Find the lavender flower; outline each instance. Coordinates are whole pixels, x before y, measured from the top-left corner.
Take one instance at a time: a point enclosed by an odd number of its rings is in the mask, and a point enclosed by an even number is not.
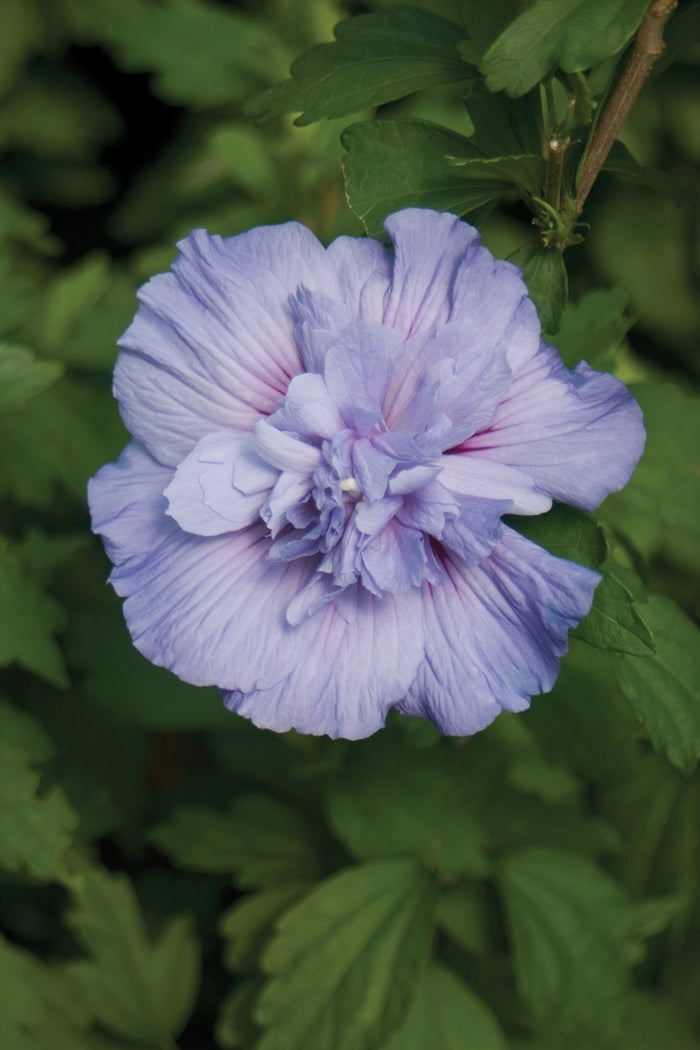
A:
[[[548,511],[554,499],[588,510],[626,483],[642,451],[644,436],[640,408],[618,380],[580,364],[572,374],[541,337],[536,313],[516,267],[493,259],[472,228],[450,215],[409,208],[386,220],[394,253],[373,240],[340,237],[327,250],[299,223],[260,228],[226,240],[198,230],[183,241],[172,273],[156,277],[142,289],[140,310],[123,338],[115,372],[115,394],[133,439],[116,463],[105,466],[89,484],[93,522],[115,567],[110,578],[124,605],[134,643],[145,656],[191,683],[219,686],[226,706],[267,728],[360,739],[380,729],[390,708],[431,719],[446,734],[470,734],[488,725],[501,710],[523,711],[532,695],[552,688],[568,632],[589,612],[598,574],[553,556],[502,523],[502,514],[533,515]]]

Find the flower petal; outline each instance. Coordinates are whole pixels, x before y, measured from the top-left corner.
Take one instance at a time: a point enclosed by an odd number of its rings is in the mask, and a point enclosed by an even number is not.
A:
[[[404,713],[431,718],[443,733],[466,736],[487,726],[501,710],[525,710],[532,695],[550,690],[557,676],[560,658],[567,650],[567,631],[577,625],[590,609],[595,588],[601,577],[596,572],[556,557],[505,527],[500,542],[482,563],[469,569],[448,554],[444,559],[446,578],[440,586],[423,585],[423,621],[425,633],[425,658],[409,698],[399,707]]]
[[[521,515],[531,515],[543,513],[550,509],[552,504],[551,498],[539,490],[530,476],[523,470],[485,457],[485,450],[472,451],[467,442],[463,451],[453,452],[439,458],[438,463],[442,469],[439,478],[440,483],[456,495],[481,498],[509,503],[508,508],[503,511]]]
[[[344,426],[336,404],[330,395],[322,375],[303,373],[293,378],[279,409],[268,420],[281,430],[292,432],[312,443],[317,442],[321,439],[331,440]]]
[[[168,513],[185,531],[202,536],[211,536],[239,530],[257,521],[263,503],[279,476],[279,472],[260,459],[251,448],[249,434],[224,431],[209,435],[199,441],[192,453],[180,465],[164,494],[168,500]],[[236,486],[236,474],[245,486],[242,490]]]
[[[250,439],[251,447],[260,457],[280,471],[290,471],[302,477],[310,477],[323,460],[319,449],[299,439],[294,435],[278,429],[264,418],[256,424]]]
[[[470,329],[472,345],[491,348],[492,353],[505,353],[509,365],[515,372],[538,351],[541,337],[541,327],[535,307],[528,297],[521,270],[508,262],[494,259],[486,249],[480,246],[466,255],[455,275],[451,292],[452,304],[449,321],[462,323]]]
[[[250,691],[270,688],[288,677],[312,642],[305,637],[306,625],[291,629],[285,619],[286,608],[313,572],[308,558],[283,564],[269,564],[267,530],[261,525],[219,537],[199,537],[184,532],[165,513],[165,498],[161,493],[171,473],[160,466],[139,446],[132,442],[117,463],[106,466],[90,483],[90,499],[94,530],[101,533],[115,567],[110,578],[117,593],[126,599],[123,610],[135,645],[153,663],[164,666],[189,683]]]
[[[465,324],[448,323],[428,333],[418,333],[407,340],[403,357],[396,363],[385,402],[385,415],[389,426],[417,433],[428,425],[428,420],[420,418],[423,401],[418,395],[425,387],[436,388],[433,400],[425,405],[432,419],[442,413],[452,421],[455,435],[451,443],[456,444],[470,434],[487,426],[493,420],[499,403],[507,394],[512,377],[504,349],[495,348],[489,341],[474,342],[472,332]]]
[[[394,243],[395,255],[393,275],[384,313],[384,323],[391,326],[405,338],[416,332],[427,332],[449,320],[452,290],[455,274],[466,253],[478,244],[478,232],[452,215],[414,208],[400,211],[388,217],[383,225]]]
[[[645,435],[641,411],[631,393],[614,376],[595,371],[582,362],[572,374],[567,370],[555,350],[542,343],[541,351],[515,376],[509,396],[502,404],[491,426],[466,441],[460,449],[492,463],[507,464],[530,476],[539,490],[556,499],[587,510],[596,508],[607,495],[623,487],[629,479],[643,451]]]
[[[390,283],[393,270],[393,257],[382,244],[372,239],[340,236],[328,247],[326,257],[335,272],[339,297],[353,308],[354,316],[362,321],[373,323],[383,323],[385,298]]]
[[[137,558],[143,538],[158,533],[163,518],[168,531],[177,530],[175,524],[165,517],[166,501],[163,492],[173,476],[173,470],[156,462],[138,442],[131,442],[122,452],[117,462],[105,465],[88,483],[88,497],[93,531],[101,535],[107,555],[115,565],[128,564],[133,555]]]
[[[391,595],[379,600],[359,586],[355,589],[356,614],[348,620],[331,603],[299,626],[280,633],[276,643],[286,649],[291,639],[295,654],[294,666],[288,677],[273,687],[248,691],[232,690],[224,693],[224,704],[261,727],[281,732],[294,729],[301,733],[358,739],[369,736],[384,725],[387,712],[405,697],[415,676],[422,654],[422,635],[420,609],[420,593],[417,589],[397,596]],[[273,631],[269,628],[266,633],[270,642]]]
[[[335,402],[346,425],[365,435],[382,417],[382,405],[391,377],[395,362],[403,353],[403,342],[396,332],[384,326],[357,322],[345,329],[329,350],[325,360],[325,377],[328,391]]]
[[[196,231],[179,244],[180,255],[171,273],[155,277],[139,293],[141,305],[134,321],[120,341],[122,349],[116,365],[114,387],[127,428],[163,463],[174,466],[181,462],[201,437],[220,429],[249,430],[257,418],[274,410],[293,376],[302,369],[294,338],[294,319],[287,300],[301,282],[324,291],[327,284],[324,249],[309,230],[295,222],[276,227],[266,227],[227,239]]]

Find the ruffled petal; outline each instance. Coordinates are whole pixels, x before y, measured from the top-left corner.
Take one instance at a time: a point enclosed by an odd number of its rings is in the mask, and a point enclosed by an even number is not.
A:
[[[428,333],[419,333],[406,341],[404,354],[395,366],[385,402],[385,413],[388,425],[399,430],[407,429],[416,434],[439,414],[445,415],[453,424],[450,440],[454,445],[491,423],[501,400],[507,395],[512,376],[504,348],[495,348],[488,341],[475,343],[469,329],[464,324],[450,323]],[[419,396],[426,387],[435,391],[429,402]],[[422,418],[428,412],[429,419]]]
[[[449,490],[459,496],[478,497],[509,504],[503,512],[521,515],[536,515],[551,509],[552,499],[548,495],[540,491],[533,480],[524,469],[506,465],[494,459],[486,458],[483,449],[474,451],[469,447],[467,451],[455,452],[443,456],[438,460],[441,470],[439,481]]]
[[[566,369],[556,351],[542,343],[541,351],[515,376],[508,398],[502,403],[492,425],[463,444],[461,450],[487,461],[511,466],[528,475],[540,491],[547,493],[551,498],[588,510],[596,508],[607,495],[622,488],[628,481],[643,451],[645,435],[641,410],[631,393],[614,376],[595,371],[582,362],[572,374]]]
[[[379,531],[365,540],[361,548],[360,563],[362,583],[374,594],[381,596],[391,593],[407,592],[412,588],[419,587],[425,577],[428,565],[423,534],[417,530],[403,525],[395,520],[391,520]]]
[[[279,477],[279,472],[272,468],[251,450],[250,435],[224,431],[209,435],[198,442],[193,451],[176,470],[175,475],[164,493],[168,501],[168,513],[185,531],[202,536],[212,536],[242,529],[256,521],[267,495]]]
[[[336,278],[339,298],[353,308],[354,317],[369,323],[383,323],[385,299],[390,283],[393,270],[393,257],[382,244],[373,239],[342,236],[333,241],[327,250],[327,261],[333,268]]]
[[[357,322],[347,328],[329,350],[325,360],[325,378],[328,391],[335,402],[346,425],[364,436],[382,417],[382,405],[391,377],[395,361],[403,354],[403,342],[397,333],[386,327]]]
[[[486,249],[480,246],[467,254],[456,272],[451,293],[452,299],[449,320],[463,324],[470,332],[472,345],[488,348],[496,355],[504,354],[512,371],[517,370],[538,352],[541,336],[541,328],[535,307],[528,297],[521,270],[507,262],[494,259]]]
[[[400,211],[387,218],[384,225],[394,244],[395,252],[393,275],[384,313],[384,323],[391,326],[405,338],[416,332],[427,332],[449,320],[452,288],[459,265],[472,247],[478,245],[478,232],[452,215],[414,208]]]
[[[293,378],[280,407],[268,420],[279,429],[295,433],[301,438],[311,442],[317,442],[321,439],[330,440],[345,427],[336,404],[329,393],[322,375],[303,373]]]
[[[446,578],[440,586],[422,586],[425,657],[409,697],[399,708],[405,713],[429,718],[447,735],[469,735],[487,726],[502,709],[517,711],[527,708],[531,695],[549,691],[557,678],[560,657],[567,651],[567,632],[581,621],[590,609],[599,574],[574,563],[557,558],[506,527],[499,543],[482,563],[468,569],[448,554],[443,560]]]
[[[177,526],[165,517],[167,502],[163,492],[173,476],[172,469],[162,466],[137,442],[131,442],[122,452],[117,462],[105,465],[88,483],[88,500],[94,532],[101,535],[108,556],[114,565],[128,564],[133,557],[138,560],[142,543],[150,536],[155,543],[164,521],[168,530],[176,530]]]
[[[225,691],[224,702],[228,708],[250,719],[258,726],[281,732],[294,729],[301,733],[358,739],[369,736],[383,726],[389,709],[405,697],[416,674],[422,655],[422,634],[419,590],[379,599],[358,586],[350,595],[356,606],[353,616],[342,615],[333,604],[328,605],[298,627],[289,629],[289,636],[296,645],[295,664],[289,675],[273,687],[246,692],[242,689]],[[283,634],[279,641],[285,646],[287,639]]]
[[[141,305],[134,321],[120,342],[122,348],[115,370],[114,389],[127,427],[163,464],[175,466],[182,461],[201,437],[220,429],[250,430],[256,419],[273,412],[292,377],[303,369],[294,340],[294,319],[287,300],[301,282],[324,292],[329,284],[324,249],[309,230],[295,222],[280,226],[263,228],[227,239],[196,231],[179,244],[180,255],[171,273],[155,277],[139,293]]]

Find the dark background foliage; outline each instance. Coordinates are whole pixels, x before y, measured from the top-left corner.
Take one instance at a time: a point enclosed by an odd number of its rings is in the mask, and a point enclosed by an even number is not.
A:
[[[0,1043],[9,1050],[241,1047],[245,1050],[508,1050],[692,1050],[700,1047],[700,779],[700,672],[699,306],[700,5],[683,1],[668,26],[669,50],[639,98],[621,136],[636,162],[619,148],[585,204],[583,240],[561,253],[544,248],[531,221],[544,168],[527,92],[559,63],[569,76],[553,0],[439,0],[408,10],[390,2],[147,0],[4,0],[0,71],[0,816]],[[385,214],[408,202],[455,209],[480,225],[493,253],[522,260],[544,323],[570,366],[582,358],[631,382],[646,414],[648,453],[628,489],[606,501],[594,519],[561,508],[528,524],[528,534],[555,552],[604,569],[594,612],[577,631],[554,692],[470,740],[442,740],[428,723],[396,717],[378,737],[355,743],[266,733],[223,711],[216,692],[191,688],[146,663],[131,646],[100,544],[89,534],[85,482],[128,440],[109,390],[117,339],[133,315],[137,285],[172,262],[175,241],[195,226],[230,235],[257,224],[299,218],[326,241],[341,233],[378,232]],[[643,14],[644,2],[589,0],[584,29],[577,0],[561,0],[569,51],[590,55],[587,89],[598,99]],[[541,19],[531,57],[520,57],[521,16]],[[331,50],[310,52],[346,16],[354,16]],[[564,74],[548,84],[560,115],[566,99]],[[331,69],[332,90],[316,84]]]

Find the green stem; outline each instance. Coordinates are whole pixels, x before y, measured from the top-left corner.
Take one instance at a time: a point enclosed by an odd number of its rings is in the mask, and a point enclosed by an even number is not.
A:
[[[545,199],[548,204],[557,211],[561,211],[562,201],[562,179],[565,155],[570,142],[570,138],[562,139],[553,136],[547,144],[547,163],[545,189]]]

